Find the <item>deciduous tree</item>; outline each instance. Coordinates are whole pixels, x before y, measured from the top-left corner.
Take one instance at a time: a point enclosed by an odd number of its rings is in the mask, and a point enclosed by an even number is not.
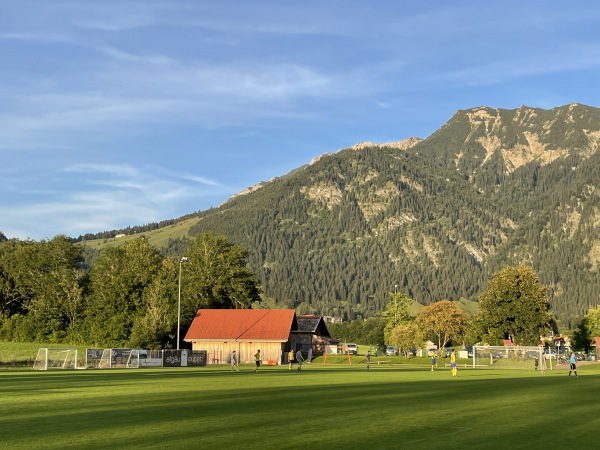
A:
[[[386,342],[390,342],[392,331],[399,324],[410,320],[411,319],[408,308],[411,300],[408,296],[401,292],[389,294],[390,300],[387,305],[385,310],[382,312],[382,316],[386,319],[386,324],[384,330],[384,338]]]
[[[574,335],[574,342],[575,348],[589,350],[593,338],[600,336],[600,305],[594,308],[590,308],[588,312],[584,317]]]
[[[242,309],[251,307],[252,302],[259,302],[261,290],[259,281],[249,268],[247,263],[248,251],[242,247],[231,243],[225,237],[204,233],[193,242],[188,252],[188,262],[183,270],[182,301],[182,314],[186,317],[188,325],[198,309],[203,308]]]
[[[164,347],[170,341],[176,340],[177,314],[177,282],[178,266],[173,258],[165,258],[152,282],[144,289],[142,299],[143,303],[134,320],[129,341],[131,346],[140,348],[159,349]]]
[[[43,340],[47,342],[59,342],[72,332],[79,314],[82,294],[79,282],[78,265],[82,259],[81,249],[73,245],[67,237],[60,235],[49,241],[43,240],[39,242],[14,240],[3,242],[0,247],[0,317],[10,321],[12,316],[19,315],[18,323],[24,325],[21,330],[17,330],[11,325],[12,331],[18,333],[19,339],[32,340]]]
[[[498,272],[491,278],[487,291],[480,295],[479,302],[478,322],[483,332],[485,341],[491,344],[500,344],[502,340],[511,337],[516,344],[533,345],[539,344],[540,338],[550,326],[551,319],[545,286],[540,283],[535,272],[531,268],[523,265],[517,267],[509,266]]]
[[[416,322],[412,321],[410,322],[405,322],[401,323],[392,330],[389,342],[393,345],[395,345],[400,352],[404,353],[407,358],[412,348],[421,348],[425,339],[425,334]]]
[[[145,238],[141,237],[128,242],[120,247],[108,247],[95,262],[89,274],[91,292],[86,298],[86,321],[83,333],[87,335],[88,342],[92,344],[117,347],[128,344],[134,320],[142,312],[145,305],[143,298],[144,292],[152,283],[161,266],[162,258],[158,250],[152,247]]]
[[[438,349],[444,348],[449,341],[457,339],[461,339],[464,334],[467,322],[467,317],[463,311],[458,307],[456,303],[448,300],[442,300],[431,304],[423,308],[416,317],[416,322],[424,333],[434,335],[438,342]]]

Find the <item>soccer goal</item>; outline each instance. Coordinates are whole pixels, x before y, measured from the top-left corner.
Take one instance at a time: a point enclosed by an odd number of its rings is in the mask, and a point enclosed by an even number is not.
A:
[[[505,368],[519,368],[535,370],[542,370],[545,366],[543,356],[543,347],[539,346],[512,346],[474,346],[472,359],[473,363],[473,368],[482,367]]]
[[[77,363],[78,357],[77,349],[69,348],[39,348],[33,367],[34,370],[65,369],[78,369]]]
[[[104,349],[98,365],[99,368],[140,368],[140,349],[127,349],[121,348],[119,349],[113,348],[111,349]]]

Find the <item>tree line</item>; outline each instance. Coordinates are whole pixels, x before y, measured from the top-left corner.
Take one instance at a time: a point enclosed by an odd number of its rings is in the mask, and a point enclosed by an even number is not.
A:
[[[66,236],[58,236],[51,240],[33,241],[5,240],[0,243],[0,340],[83,344],[112,347],[166,348],[176,346],[177,307],[181,307],[182,336],[198,309],[205,308],[283,307],[267,298],[263,302],[260,282],[248,267],[248,251],[222,237],[206,233],[190,241],[185,256],[164,256],[142,236],[117,247],[107,247],[89,267],[84,264],[85,247],[74,244]],[[451,300],[435,301],[422,308],[414,318],[409,313],[410,296],[403,292],[391,292],[382,312],[368,319],[328,325],[332,335],[344,341],[356,341],[382,345],[392,344],[406,354],[429,338],[441,349],[451,342],[464,345],[479,342],[498,345],[508,338],[516,344],[539,345],[540,337],[557,328],[549,311],[547,290],[530,266],[506,266],[490,279],[487,290],[479,295],[478,314],[472,317]],[[600,328],[598,310],[590,310],[578,331],[582,343]]]
[[[464,346],[476,344],[503,345],[507,340],[516,345],[539,346],[552,331],[556,331],[556,325],[550,313],[546,287],[540,283],[536,273],[528,265],[507,266],[493,275],[488,285],[488,289],[480,294],[477,314],[473,315],[462,310],[457,303],[446,299],[434,302],[424,307],[413,317],[409,312],[410,298],[404,293],[389,293],[389,301],[380,317],[363,320],[358,320],[345,324],[329,324],[330,333],[346,342],[358,342],[374,344],[381,348],[391,344],[407,356],[414,349],[423,347],[426,340],[432,341],[440,350],[451,344],[455,346]],[[590,329],[600,330],[600,309],[587,321]],[[589,346],[578,343],[582,348]]]
[[[246,308],[261,300],[260,283],[247,266],[248,251],[220,236],[202,234],[189,243],[185,256],[164,256],[142,236],[117,247],[107,248],[96,256],[91,267],[85,264],[85,247],[74,244],[66,236],[58,236],[51,240],[34,241],[6,240],[0,243],[0,339],[11,341],[84,344],[106,347],[125,347],[156,348],[175,347],[178,302],[181,307],[182,338],[198,308]]]

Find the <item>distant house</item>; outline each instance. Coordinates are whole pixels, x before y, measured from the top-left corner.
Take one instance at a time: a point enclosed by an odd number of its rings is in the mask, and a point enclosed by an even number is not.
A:
[[[323,316],[325,323],[342,323],[343,321],[343,319],[342,318],[338,318],[331,316]]]
[[[596,357],[597,359],[600,355],[599,356],[600,348],[600,337],[594,337],[592,340],[591,345],[595,350]]]
[[[327,328],[325,321],[323,317],[310,314],[312,315],[305,315],[297,316],[297,329],[291,331],[291,344],[293,349],[301,349],[306,352],[311,346],[315,352],[323,352],[326,346],[332,344],[332,338]],[[340,342],[338,340],[334,340],[336,345]]]
[[[281,364],[283,353],[289,349],[293,330],[297,330],[297,321],[294,309],[259,309],[255,310],[245,309],[224,310],[220,309],[201,309],[197,313],[183,340],[192,344],[192,350],[207,350],[208,364],[217,364],[230,362],[232,353],[235,349],[241,363],[249,363],[254,361],[254,355],[260,348],[262,363]]]
[[[565,351],[567,347],[570,347],[570,343],[566,337],[560,336],[556,336],[554,337],[553,338],[553,346],[557,348],[560,351]]]
[[[425,348],[427,355],[428,355],[433,352],[437,352],[438,348],[437,345],[432,342],[432,341],[429,340],[425,342]]]

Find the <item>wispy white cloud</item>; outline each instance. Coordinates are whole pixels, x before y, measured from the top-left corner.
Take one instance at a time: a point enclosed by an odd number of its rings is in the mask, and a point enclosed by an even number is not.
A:
[[[6,32],[4,33],[0,33],[0,40],[4,40],[25,41],[41,43],[46,44],[44,45],[55,43],[68,43],[73,44],[76,42],[69,34],[46,32]]]
[[[24,31],[5,32],[0,38],[29,41],[49,45],[59,42],[74,47],[63,60],[68,66],[57,65],[38,72],[30,71],[21,86],[15,84],[14,77],[4,79],[0,71],[0,82],[5,81],[6,95],[0,90],[0,126],[0,149],[40,148],[41,143],[52,142],[55,148],[90,144],[110,134],[115,137],[132,133],[154,123],[169,124],[189,123],[206,128],[248,124],[269,118],[295,120],[314,118],[315,111],[308,112],[299,105],[306,101],[363,97],[375,89],[376,67],[332,70],[320,67],[308,61],[298,62],[288,57],[263,60],[245,57],[222,60],[210,57],[211,51],[174,51],[171,46],[156,45],[156,35],[144,46],[142,37],[133,46],[126,38],[128,34],[111,32],[158,26],[165,27],[164,32],[187,21],[193,26],[213,26],[233,37],[248,33],[279,33],[304,34],[319,33],[336,28],[353,27],[349,17],[337,21],[314,19],[296,27],[291,20],[301,15],[314,16],[301,7],[296,11],[276,6],[267,17],[254,7],[233,7],[231,15],[223,15],[223,9],[189,2],[175,7],[163,2],[145,3],[143,7],[127,2],[107,2],[86,7],[58,2],[54,8],[40,7],[39,15],[55,19],[58,25],[42,27],[23,27]],[[202,21],[181,14],[181,8],[195,14],[202,12]],[[280,24],[272,20],[274,13],[289,18]],[[90,64],[70,64],[81,57]],[[90,28],[101,33],[87,33]]]
[[[33,238],[50,238],[58,234],[64,234],[74,236],[95,230],[99,231],[108,230],[124,227],[134,216],[144,223],[152,222],[162,217],[157,209],[144,204],[130,201],[127,197],[117,196],[113,193],[96,192],[88,195],[68,195],[58,201],[50,202],[41,202],[20,206],[15,206],[8,208],[0,207],[0,215],[6,218],[0,222],[4,233],[8,236],[22,239]]]
[[[75,93],[66,86],[57,86],[50,92],[33,92],[12,96],[12,112],[0,114],[0,145],[4,147],[27,148],[52,136],[55,145],[63,145],[77,136],[89,142],[91,132],[110,129],[112,133],[129,133],[136,127],[155,122],[170,123],[192,122],[200,126],[212,127],[256,120],[260,117],[302,117],[293,105],[304,99],[323,99],[365,95],[369,85],[363,74],[357,72],[341,74],[321,73],[311,68],[295,64],[241,65],[210,65],[194,62],[183,63],[158,55],[139,57],[127,52],[110,50],[110,56],[128,64],[123,65],[109,64],[103,72],[93,75],[104,87],[89,85]],[[153,77],[146,77],[150,71]]]
[[[433,131],[443,123],[447,111],[494,102],[556,106],[558,101],[598,104],[597,83],[600,61],[596,25],[600,12],[590,0],[571,4],[546,0],[473,3],[384,2],[376,8],[354,0],[294,4],[271,0],[256,2],[139,1],[115,0],[92,2],[22,0],[3,5],[0,39],[3,58],[0,70],[0,178],[0,229],[8,235],[42,237],[62,232],[72,235],[168,218],[218,204],[241,188],[234,183],[249,186],[292,169],[296,162],[350,144],[384,136],[387,141]],[[551,78],[552,88],[529,89]]]
[[[128,164],[95,164],[88,163],[84,164],[73,164],[61,169],[65,172],[94,173],[99,173],[124,177],[135,177],[140,175],[140,170]]]
[[[215,196],[231,195],[233,189],[211,179],[156,167],[136,167],[130,164],[74,164],[66,167],[54,175],[58,178],[61,173],[69,176],[70,189],[46,197],[45,201],[40,197],[32,203],[0,206],[0,229],[8,236],[25,239],[31,237],[37,238],[50,237],[60,233],[75,236],[87,233],[121,228],[133,224],[151,223],[191,212],[182,209],[186,202],[206,196]],[[19,189],[19,196],[33,193]]]
[[[77,19],[73,21],[73,24],[79,27],[104,31],[118,31],[129,30],[137,28],[152,26],[156,21],[155,17],[149,13],[134,15],[111,14],[103,18],[95,18]]]
[[[220,183],[214,180],[209,178],[191,174],[190,173],[180,172],[175,171],[166,169],[161,167],[156,169],[161,173],[169,177],[175,179],[185,180],[204,185],[223,188],[224,186]]]
[[[129,52],[110,46],[98,46],[94,49],[120,62],[133,63],[140,63],[146,65],[166,65],[175,63],[176,61],[172,58],[161,55],[140,55]]]
[[[119,187],[143,188],[146,185],[140,180],[147,180],[150,184],[171,182],[177,183],[177,180],[190,181],[199,184],[216,187],[225,187],[220,183],[209,178],[182,172],[180,172],[153,165],[142,167],[135,167],[130,164],[98,164],[86,163],[68,165],[61,170],[64,172],[68,172],[84,174],[88,183],[111,185]],[[96,179],[93,175],[107,175],[112,182],[105,179]]]

